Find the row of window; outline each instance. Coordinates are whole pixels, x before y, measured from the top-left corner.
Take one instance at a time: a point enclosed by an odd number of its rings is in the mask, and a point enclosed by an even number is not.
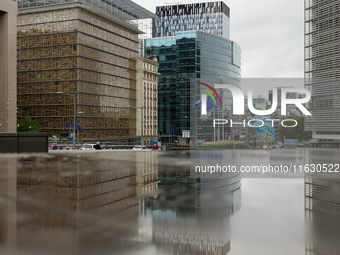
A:
[[[150,64],[146,63],[145,62],[143,66],[144,70],[149,70],[155,72],[157,72],[157,66]]]

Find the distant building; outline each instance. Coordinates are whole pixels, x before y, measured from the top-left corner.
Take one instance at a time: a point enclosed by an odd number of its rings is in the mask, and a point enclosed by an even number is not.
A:
[[[29,116],[38,121],[43,131],[48,132],[50,136],[72,130],[70,122],[73,118],[74,112],[74,95],[76,95],[76,111],[82,131],[77,130],[79,139],[107,137],[136,137],[136,70],[136,61],[138,54],[138,35],[142,33],[139,29],[135,20],[155,17],[155,15],[130,0],[119,1],[119,3],[101,0],[94,1],[70,0],[66,2],[57,0],[44,1],[32,0],[21,0],[18,4],[18,33],[17,37],[18,53],[18,118]],[[57,92],[68,93],[73,95],[56,94]]]
[[[158,68],[158,63],[156,57],[151,58],[137,57],[137,73],[136,77],[137,81],[136,90],[136,99],[137,97],[136,106],[139,107],[143,107],[143,109],[137,109],[136,122],[136,137],[141,136],[141,121],[143,121],[143,145],[150,145],[152,139],[158,138],[158,75],[159,77]],[[139,110],[143,111],[143,120],[141,119],[141,115]]]
[[[286,116],[298,116],[302,117],[303,115],[299,108],[298,109],[295,105],[289,104],[287,105],[286,106]],[[286,98],[289,99],[300,99],[304,97],[304,94],[299,93],[295,92],[288,92],[290,93],[286,93]],[[282,87],[278,87],[277,90],[277,97],[278,95],[277,102],[277,109],[280,113],[281,111],[282,92]],[[269,98],[268,103],[268,108],[271,108],[271,106],[273,102],[273,91],[271,90],[269,90],[269,95],[268,93]]]
[[[15,133],[17,129],[17,119],[16,110],[17,104],[16,71],[17,67],[16,58],[17,53],[16,48],[17,15],[17,5],[15,1],[9,0],[1,0],[0,11],[0,132],[6,132]]]

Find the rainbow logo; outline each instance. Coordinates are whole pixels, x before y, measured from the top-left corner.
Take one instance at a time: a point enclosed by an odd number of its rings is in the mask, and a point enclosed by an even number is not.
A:
[[[221,105],[222,106],[223,106],[222,101],[219,95],[215,89],[209,85],[208,85],[204,83],[200,83],[210,89],[217,97]],[[214,96],[212,95],[210,91],[204,88],[200,88],[200,89],[208,94],[213,100],[215,104],[216,107],[217,105],[217,103]]]

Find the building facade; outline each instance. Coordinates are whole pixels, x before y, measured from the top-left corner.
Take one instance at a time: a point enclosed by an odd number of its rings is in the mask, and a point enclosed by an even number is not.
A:
[[[198,3],[190,4],[184,4],[161,6],[156,7],[156,15],[159,17],[154,20],[153,29],[153,37],[160,37],[175,36],[176,32],[185,31],[192,31],[196,30],[223,37],[229,40],[230,34],[230,9],[224,2],[221,1],[217,2]]]
[[[138,57],[136,63],[137,73],[136,80],[137,78],[136,93],[136,107],[144,107],[140,110],[144,113],[140,114],[137,111],[136,120],[136,133],[137,137],[141,135],[141,125],[143,121],[143,144],[150,145],[152,139],[156,139],[158,136],[158,75],[159,77],[158,68],[158,62],[156,57],[148,58]]]
[[[38,121],[43,131],[48,131],[50,136],[72,130],[71,120],[76,123],[78,138],[123,137],[134,137],[136,133],[136,60],[138,53],[138,34],[142,33],[133,21],[140,19],[154,17],[152,13],[128,0],[115,5],[102,0],[94,1],[75,0],[60,4],[56,1],[45,2],[24,0],[19,3],[18,24],[18,104],[19,118],[29,116]],[[75,121],[73,118],[75,110],[77,116]],[[76,97],[76,106],[74,106],[74,97]]]
[[[324,1],[318,0],[305,0],[305,87],[311,90],[312,98],[309,104],[309,110],[312,116],[306,116],[305,123],[305,129],[313,132],[313,138],[322,139],[340,139],[340,132],[339,128],[340,124],[340,73],[339,69],[340,65],[340,33],[340,15],[339,11],[340,5],[340,0],[328,0]]]
[[[222,2],[211,2],[207,3],[157,7],[157,13],[160,17],[155,20],[154,24],[155,38],[149,39],[145,41],[146,54],[156,54],[159,61],[159,70],[161,74],[159,78],[158,107],[158,128],[160,136],[169,136],[164,141],[169,141],[171,135],[181,136],[183,131],[193,129],[197,132],[190,132],[196,136],[206,137],[210,136],[209,140],[213,139],[211,134],[215,132],[211,129],[214,116],[230,114],[232,98],[231,92],[220,90],[224,107],[217,112],[209,115],[207,119],[197,122],[193,121],[197,114],[192,112],[192,103],[199,100],[201,92],[198,85],[203,82],[213,86],[217,83],[225,83],[240,86],[240,75],[241,51],[239,45],[229,40],[229,19],[230,9]],[[216,25],[211,25],[215,29],[207,29],[205,18],[208,13],[217,19],[208,19]],[[174,26],[178,20],[185,20],[186,25],[182,22]],[[195,23],[200,21],[202,26]],[[163,22],[164,17],[167,21]]]
[[[0,7],[0,78],[0,132],[7,132],[14,133],[16,132],[17,118],[16,110],[17,104],[16,71],[16,50],[17,12],[17,3],[11,0],[2,0]]]

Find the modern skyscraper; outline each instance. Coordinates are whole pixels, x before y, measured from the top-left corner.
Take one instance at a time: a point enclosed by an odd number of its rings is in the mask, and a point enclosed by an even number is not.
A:
[[[191,89],[202,81],[212,86],[217,83],[225,82],[230,84],[239,85],[240,71],[240,48],[236,43],[229,40],[229,8],[222,2],[208,2],[210,3],[193,4],[157,7],[157,14],[161,16],[154,20],[153,29],[155,38],[147,39],[145,43],[146,53],[150,55],[155,53],[159,61],[159,81],[158,104],[158,128],[160,135],[170,135],[170,129],[174,128],[174,133],[177,137],[182,135],[182,131],[190,129],[194,117],[191,113],[192,107],[192,97],[199,98],[200,90]],[[231,110],[231,93],[226,91],[220,91],[224,107],[220,112]]]
[[[305,129],[313,132],[313,138],[324,139],[340,139],[340,132],[339,128],[340,124],[340,42],[340,13],[339,15],[340,4],[340,0],[305,0],[305,87],[311,90],[312,98],[309,104],[309,110],[313,116],[307,116],[305,120]]]
[[[8,132],[15,133],[16,131],[17,120],[16,115],[17,94],[16,83],[16,47],[17,5],[13,0],[2,0],[0,7],[0,132]]]
[[[29,116],[38,121],[43,131],[48,131],[50,136],[65,132],[64,125],[70,131],[70,120],[73,120],[74,112],[78,115],[79,123],[82,130],[78,131],[81,138],[119,137],[136,136],[136,64],[138,53],[138,36],[141,32],[135,20],[153,18],[155,15],[130,0],[116,2],[100,0],[70,0],[66,2],[57,0],[44,1],[32,0],[23,0],[18,3],[18,98],[19,118]],[[74,106],[74,97],[76,97],[76,106]],[[68,93],[59,95],[57,92]]]

